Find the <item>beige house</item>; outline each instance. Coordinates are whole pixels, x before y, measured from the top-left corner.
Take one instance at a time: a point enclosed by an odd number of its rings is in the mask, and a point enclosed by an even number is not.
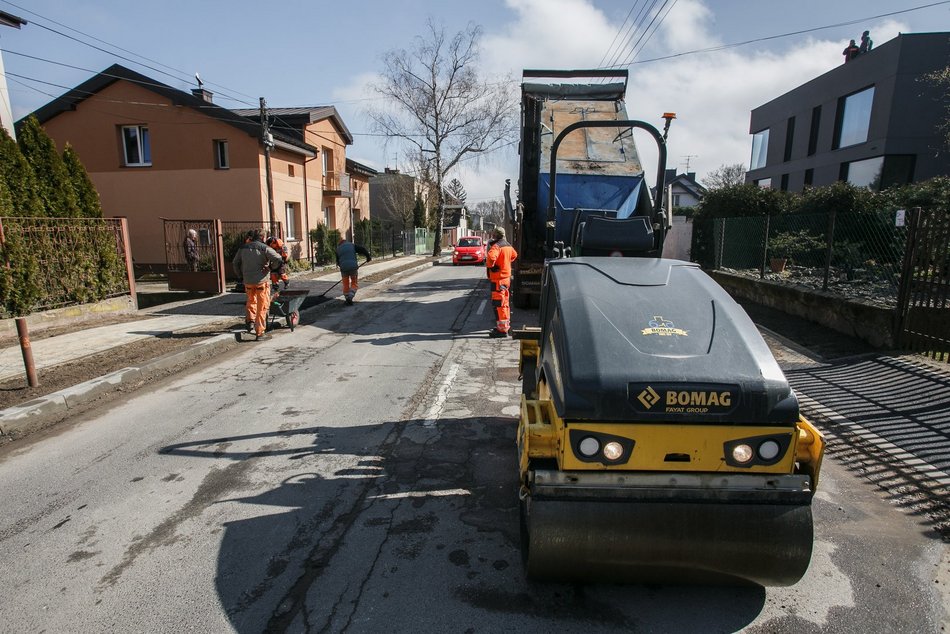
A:
[[[377,175],[378,171],[368,166],[348,158],[346,162],[346,172],[349,178],[352,196],[350,200],[354,221],[370,219],[370,179]]]
[[[162,219],[216,219],[266,224],[272,219],[268,197],[265,152],[259,110],[233,110],[214,105],[210,92],[199,87],[190,94],[115,64],[34,113],[61,151],[67,142],[77,151],[100,195],[104,215],[128,218],[132,255],[138,268],[164,269],[166,246]],[[282,223],[284,235],[294,258],[306,258],[310,252],[309,231],[321,222],[345,232],[350,229],[350,182],[345,172],[345,149],[354,139],[333,106],[269,110],[274,219]]]

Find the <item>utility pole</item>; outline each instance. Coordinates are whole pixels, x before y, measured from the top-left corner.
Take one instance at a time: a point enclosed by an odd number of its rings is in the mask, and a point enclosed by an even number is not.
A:
[[[273,145],[273,138],[269,130],[269,122],[267,112],[265,99],[261,96],[260,101],[260,114],[265,163],[266,182],[269,212],[269,217],[271,225],[270,232],[276,231],[276,218],[273,191],[273,182],[270,158],[270,150]]]

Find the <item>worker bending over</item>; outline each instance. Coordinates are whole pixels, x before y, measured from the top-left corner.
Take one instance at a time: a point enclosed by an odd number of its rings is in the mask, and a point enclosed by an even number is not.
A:
[[[486,259],[486,265],[491,286],[491,299],[496,312],[496,327],[489,332],[489,336],[494,338],[507,337],[510,330],[510,314],[509,295],[512,267],[512,262],[516,260],[518,256],[517,252],[505,238],[505,229],[497,226],[493,231],[493,240],[490,241]]]
[[[347,305],[352,305],[358,288],[358,267],[357,254],[363,255],[366,259],[364,263],[371,261],[372,257],[366,248],[348,241],[341,236],[336,252],[336,262],[340,269],[342,278],[342,291]]]

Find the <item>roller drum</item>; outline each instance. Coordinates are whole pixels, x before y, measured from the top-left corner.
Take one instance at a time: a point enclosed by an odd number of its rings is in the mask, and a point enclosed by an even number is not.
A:
[[[777,586],[792,585],[802,578],[809,564],[813,539],[813,526],[810,504],[783,504],[670,502],[562,500],[526,497],[522,502],[522,550],[528,577],[534,580],[684,583]]]

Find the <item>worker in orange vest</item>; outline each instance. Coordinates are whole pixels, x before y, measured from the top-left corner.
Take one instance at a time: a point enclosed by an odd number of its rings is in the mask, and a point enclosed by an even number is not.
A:
[[[276,287],[280,281],[283,281],[283,288],[286,289],[289,284],[289,277],[286,266],[289,258],[289,252],[287,247],[282,240],[275,236],[269,236],[265,243],[281,256],[283,263],[278,270],[271,272],[271,279],[272,285]]]
[[[256,333],[258,341],[271,337],[266,334],[266,322],[271,300],[269,272],[280,267],[282,263],[280,255],[265,244],[263,232],[258,228],[248,232],[246,242],[237,251],[232,261],[233,268],[242,283],[247,296],[245,311],[245,322],[247,331]]]
[[[486,265],[491,286],[491,299],[496,312],[496,327],[490,331],[489,336],[493,338],[508,337],[510,329],[510,317],[509,292],[512,270],[512,262],[516,260],[518,256],[517,252],[505,238],[505,229],[497,226],[493,231],[493,240],[489,242],[490,246],[486,259]]]

